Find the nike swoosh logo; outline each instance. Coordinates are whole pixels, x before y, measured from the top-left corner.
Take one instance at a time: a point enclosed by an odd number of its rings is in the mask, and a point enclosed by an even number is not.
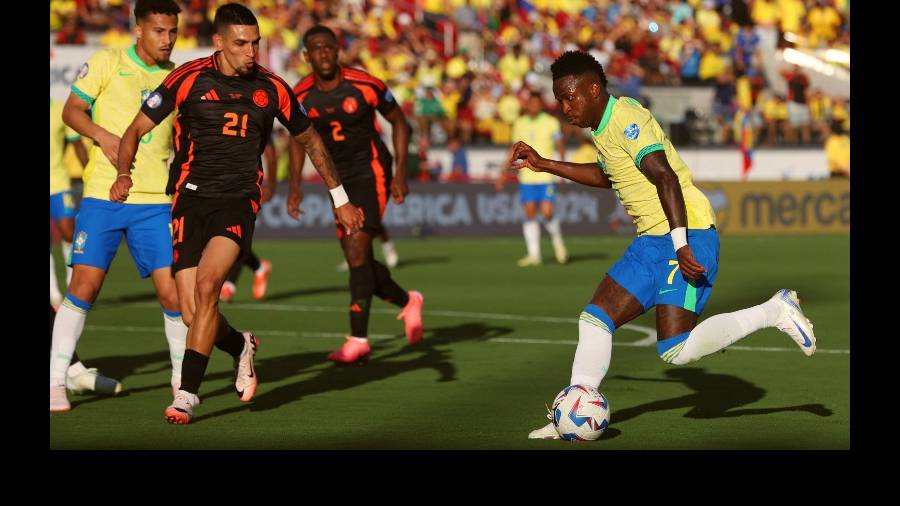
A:
[[[804,347],[808,347],[812,345],[812,342],[799,325],[794,321],[795,325],[800,332],[804,339],[803,345]]]
[[[135,74],[131,73],[127,73],[120,70],[119,72],[118,70],[118,75],[125,77],[129,76],[133,76]]]
[[[667,290],[661,290],[657,293],[660,295],[671,292],[679,290],[677,289],[669,289]]]

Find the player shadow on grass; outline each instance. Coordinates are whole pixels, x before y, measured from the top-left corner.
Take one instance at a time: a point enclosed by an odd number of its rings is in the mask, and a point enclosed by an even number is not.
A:
[[[445,256],[433,256],[431,257],[422,257],[404,258],[399,260],[395,268],[405,268],[417,265],[436,264],[449,262],[449,257]]]
[[[311,352],[275,357],[257,359],[256,365],[261,377],[260,391],[251,403],[243,404],[196,417],[192,423],[245,410],[264,411],[277,408],[311,395],[353,388],[361,385],[386,379],[405,373],[422,369],[433,369],[437,374],[436,383],[451,382],[457,380],[457,369],[453,361],[453,352],[443,346],[464,341],[482,341],[511,333],[512,328],[485,324],[480,322],[470,322],[459,325],[427,329],[421,343],[414,347],[405,345],[398,349],[384,354],[378,352],[391,345],[382,341],[374,341],[371,361],[365,365],[340,365],[327,362],[327,353]],[[274,383],[301,374],[316,373],[312,377],[304,379],[266,391],[266,382]],[[231,386],[205,394],[202,399],[225,394],[234,395],[234,388]],[[207,379],[232,375],[219,373],[214,375],[207,375]]]
[[[159,389],[163,389],[171,395],[170,390],[171,386],[168,382],[135,388],[128,388],[128,378],[138,375],[153,374],[171,370],[171,364],[168,350],[163,350],[139,355],[129,355],[98,357],[84,357],[87,366],[94,368],[106,376],[118,379],[123,383],[123,392],[116,396],[100,395],[89,392],[82,394],[75,394],[71,402],[73,408],[83,404],[117,398],[125,397],[133,393],[139,393]],[[159,364],[156,368],[145,369],[152,364]]]
[[[294,297],[298,297],[331,293],[349,292],[349,287],[346,285],[341,285],[339,286],[333,286],[313,287],[274,293],[270,293],[265,296],[264,301],[265,302],[287,299]]]
[[[735,409],[756,402],[764,398],[767,391],[751,383],[735,376],[720,374],[710,374],[701,368],[680,368],[666,370],[665,374],[671,379],[629,377],[620,375],[609,377],[608,380],[642,381],[683,383],[695,393],[669,399],[659,400],[611,412],[611,423],[619,424],[648,412],[687,408],[692,408],[683,417],[699,419],[726,418],[753,415],[761,415],[793,411],[806,412],[822,417],[832,416],[833,412],[822,404],[808,404],[770,408],[753,408]]]
[[[599,252],[593,252],[595,253],[576,254],[569,256],[567,263],[570,264],[587,261],[596,260],[600,260],[605,259],[609,256],[605,253]]]

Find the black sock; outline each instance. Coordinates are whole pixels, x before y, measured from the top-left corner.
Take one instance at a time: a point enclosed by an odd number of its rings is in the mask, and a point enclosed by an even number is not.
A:
[[[220,329],[224,326],[225,330],[220,330],[218,338],[215,343],[215,347],[225,352],[237,359],[243,351],[245,344],[245,340],[243,334],[229,325],[220,314]]]
[[[196,395],[197,394],[208,364],[209,358],[194,350],[186,348],[182,365],[182,376],[180,389]]]
[[[375,278],[371,263],[363,264],[365,265],[350,268],[350,287],[351,295],[350,316],[351,332],[352,336],[363,338],[367,337],[368,331],[368,324],[371,302],[375,287]]]
[[[389,269],[384,265],[377,261],[373,261],[373,267],[375,279],[375,295],[387,302],[394,304],[400,307],[405,307],[409,301],[408,292],[400,287],[391,277]]]
[[[260,268],[261,263],[259,257],[255,255],[252,251],[250,251],[246,253],[245,252],[243,262],[247,267],[253,271],[255,271]]]

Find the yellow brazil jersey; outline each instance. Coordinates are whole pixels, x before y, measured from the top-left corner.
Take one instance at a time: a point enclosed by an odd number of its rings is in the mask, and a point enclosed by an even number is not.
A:
[[[50,98],[50,186],[49,191],[50,195],[70,190],[70,178],[63,164],[64,147],[66,142],[74,142],[80,140],[79,134],[64,124],[62,118],[63,104]]]
[[[97,51],[81,69],[71,88],[73,93],[91,105],[93,122],[115,135],[121,136],[139,111],[143,102],[159,85],[174,67],[171,63],[164,68],[143,64],[133,46],[127,49],[110,49]],[[171,149],[173,114],[141,139],[132,170],[133,185],[126,203],[135,204],[151,204],[168,203],[172,201],[165,193],[168,176],[167,164]],[[84,197],[108,200],[110,188],[116,178],[117,170],[104,155],[99,145],[95,143],[90,150],[88,163],[84,172]]]
[[[518,118],[513,125],[512,138],[513,142],[523,141],[533,147],[541,157],[549,159],[558,159],[558,155],[555,151],[556,143],[561,138],[561,130],[559,120],[548,114],[541,112],[535,117],[524,115]],[[557,180],[555,175],[544,172],[535,172],[527,168],[522,168],[518,173],[520,184],[543,184],[552,183]]]
[[[612,188],[633,220],[638,234],[662,235],[671,231],[655,187],[639,169],[642,160],[648,153],[663,150],[669,163],[679,180],[685,203],[689,229],[705,229],[715,224],[715,216],[709,201],[703,193],[693,185],[690,170],[682,160],[652,114],[635,100],[627,97],[617,99],[610,97],[600,124],[591,134],[598,152],[598,164],[612,183]]]

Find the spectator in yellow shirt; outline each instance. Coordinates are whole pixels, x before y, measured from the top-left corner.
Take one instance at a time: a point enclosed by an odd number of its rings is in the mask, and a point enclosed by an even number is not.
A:
[[[850,138],[844,130],[840,121],[833,121],[831,125],[830,132],[824,147],[831,177],[836,178],[850,177]]]

